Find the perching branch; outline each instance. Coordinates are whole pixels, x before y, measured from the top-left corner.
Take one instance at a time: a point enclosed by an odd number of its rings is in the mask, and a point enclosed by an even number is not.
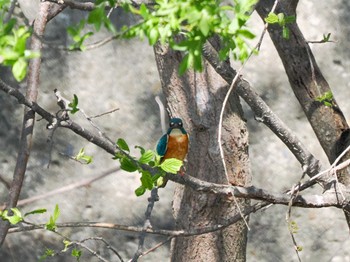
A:
[[[210,193],[222,194],[228,196],[242,197],[266,201],[270,203],[288,205],[291,196],[284,194],[272,194],[264,190],[251,187],[246,188],[215,184],[207,182],[188,176],[180,177],[182,176],[167,175],[168,179],[179,183],[187,185],[198,191]],[[321,196],[298,196],[292,205],[304,207],[326,207],[330,206],[341,207],[346,201],[340,200],[338,193],[331,193]],[[69,121],[61,123],[60,126],[70,129],[77,134],[103,149],[109,153],[114,155],[116,150],[116,146],[106,139],[91,132],[73,121],[69,120]],[[16,89],[12,90],[9,86],[5,84],[0,79],[0,89],[6,91],[31,108],[48,121],[53,121],[55,117],[36,104],[31,103]],[[318,180],[328,182],[332,180],[323,179],[328,175],[324,174],[323,176],[318,178]]]

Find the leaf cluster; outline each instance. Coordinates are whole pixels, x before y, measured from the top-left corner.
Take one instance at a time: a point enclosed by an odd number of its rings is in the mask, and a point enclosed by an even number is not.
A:
[[[317,97],[315,100],[323,104],[328,107],[332,107],[334,105],[334,101],[332,92],[330,91],[328,91],[323,94]]]
[[[286,16],[282,13],[274,14],[276,13],[269,13],[267,17],[265,18],[265,22],[269,24],[277,24],[282,27],[282,32],[283,38],[288,39],[289,39],[289,30],[287,26],[287,24],[289,24],[295,22],[296,18],[295,16]]]
[[[250,39],[256,36],[245,27],[250,11],[257,0],[234,0],[234,5],[221,5],[220,1],[208,0],[199,1],[193,0],[156,0],[152,9],[148,8],[145,4],[141,4],[139,9],[134,8],[131,4],[123,4],[125,10],[140,16],[140,22],[134,26],[124,28],[124,36],[129,38],[134,37],[147,38],[150,45],[154,45],[158,40],[163,44],[169,44],[171,48],[184,52],[184,56],[179,68],[180,74],[184,73],[187,69],[192,68],[199,71],[203,70],[202,59],[202,49],[205,42],[215,34],[219,35],[222,39],[223,47],[220,53],[220,58],[225,59],[231,51],[234,58],[243,61],[248,57],[250,50],[245,39]]]
[[[0,64],[4,66],[8,66],[12,68],[12,73],[14,77],[18,82],[22,81],[25,77],[27,73],[28,65],[28,60],[34,58],[39,57],[39,53],[31,51],[26,49],[26,45],[27,39],[32,35],[31,31],[27,27],[22,25],[20,27],[17,23],[17,19],[13,18],[8,21],[4,23],[4,20],[0,19]],[[0,0],[0,17],[5,17],[9,2],[11,2],[7,0]]]
[[[135,148],[140,150],[140,157],[132,157],[130,154],[130,150],[129,146],[125,140],[121,138],[119,138],[116,143],[120,151],[116,153],[114,159],[119,160],[121,169],[128,172],[133,172],[138,171],[141,175],[140,179],[141,185],[135,190],[135,194],[139,196],[143,195],[147,190],[152,190],[158,183],[158,179],[162,178],[167,173],[177,174],[183,164],[182,160],[174,159],[168,159],[162,162],[160,160],[160,156],[156,154],[153,150],[146,150],[139,146],[135,146]]]
[[[74,43],[69,46],[69,50],[78,50],[85,51],[86,47],[83,42],[94,34],[94,32],[90,31],[86,32],[85,28],[87,24],[93,26],[96,31],[101,31],[102,26],[114,34],[116,34],[116,30],[114,26],[106,13],[106,8],[110,7],[114,7],[116,4],[116,0],[97,0],[95,3],[95,9],[90,12],[87,18],[80,21],[78,25],[68,27],[67,30],[68,33],[71,37]]]
[[[46,211],[46,209],[38,209],[28,212],[23,215],[19,209],[17,208],[11,208],[11,210],[12,214],[8,214],[10,213],[6,210],[0,211],[0,218],[5,221],[8,221],[11,225],[15,225],[21,222],[25,220],[23,219],[29,215],[45,213]]]

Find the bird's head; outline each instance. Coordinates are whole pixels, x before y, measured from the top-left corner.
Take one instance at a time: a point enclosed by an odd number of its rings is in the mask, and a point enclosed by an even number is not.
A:
[[[168,134],[173,133],[177,131],[181,131],[182,134],[187,134],[187,133],[183,127],[183,123],[181,119],[179,118],[171,118],[169,124]]]

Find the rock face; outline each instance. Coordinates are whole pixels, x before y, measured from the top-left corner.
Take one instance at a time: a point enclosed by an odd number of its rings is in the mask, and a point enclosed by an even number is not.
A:
[[[57,87],[69,100],[75,93],[79,98],[79,105],[87,115],[94,115],[118,108],[116,112],[93,120],[113,140],[123,137],[131,145],[141,145],[146,148],[154,148],[156,141],[162,134],[157,106],[154,97],[160,93],[160,86],[152,49],[146,42],[121,40],[116,40],[100,48],[80,53],[66,53],[50,47],[44,49],[39,102],[45,108],[52,112],[58,111],[53,91]],[[118,165],[106,153],[66,130],[56,130],[52,147],[46,142],[49,134],[43,121],[37,121],[35,131],[34,144],[21,197],[23,199],[43,194],[101,174]],[[115,171],[111,175],[83,187],[47,197],[21,207],[24,212],[39,208],[48,208],[47,214],[33,216],[28,218],[36,222],[46,223],[56,203],[62,211],[58,222],[77,221],[99,221],[131,225],[142,225],[148,195],[137,198],[133,193],[140,183],[138,174]],[[338,0],[331,3],[319,1],[300,2],[298,10],[298,20],[305,37],[310,40],[321,40],[323,34],[331,33],[335,43],[311,45],[315,56],[345,116],[350,113],[349,96],[350,54],[348,50],[350,2]],[[244,71],[246,77],[280,118],[287,123],[317,158],[327,167],[328,163],[311,129],[290,89],[282,65],[267,35],[259,55],[251,59]],[[350,261],[348,230],[341,210],[331,209],[303,209],[293,208],[292,219],[298,224],[297,242],[303,249],[300,255],[303,261]],[[250,133],[250,153],[254,185],[276,192],[281,192],[297,182],[301,175],[301,168],[287,148],[264,126],[255,121],[250,109],[244,105]],[[297,261],[294,249],[285,220],[287,208],[283,206],[275,206],[252,215],[250,219],[251,230],[249,234],[248,261]],[[7,180],[11,180],[15,162],[23,108],[0,92],[0,174]],[[37,261],[47,248],[63,250],[62,239],[43,230],[17,234],[10,234],[0,252],[1,261]],[[62,234],[68,236],[73,240],[79,240],[94,236],[101,236],[117,249],[124,259],[130,258],[137,249],[138,235],[118,231],[71,228],[61,230]],[[82,12],[66,10],[49,24],[46,39],[51,43],[66,45],[69,40],[65,31],[65,27],[81,19]],[[152,222],[155,228],[172,228],[171,203],[173,186],[170,182],[166,189],[160,190],[160,201],[156,203]],[[169,246],[164,246],[143,258],[143,261],[166,261],[169,257]],[[118,261],[116,256],[100,242],[88,241],[89,246],[111,261]],[[69,159],[67,155],[74,157],[83,146],[86,154],[94,156],[93,164],[83,165]],[[255,14],[250,23],[256,34],[260,34],[263,25]],[[166,238],[150,236],[146,238],[146,247],[150,248]],[[94,129],[80,113],[73,117],[87,128]],[[131,17],[115,12],[114,19],[128,23]],[[5,202],[7,195],[5,186],[0,184],[0,201]],[[52,261],[72,261],[67,254],[55,257]],[[98,261],[84,250],[82,261]],[[108,37],[107,31],[96,34],[94,41]],[[321,192],[316,185],[313,192]],[[24,83],[19,88],[24,91]]]

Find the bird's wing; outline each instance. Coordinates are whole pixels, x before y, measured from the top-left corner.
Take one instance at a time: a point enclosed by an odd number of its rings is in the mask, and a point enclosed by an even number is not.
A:
[[[164,134],[160,139],[158,142],[156,149],[158,155],[163,156],[165,155],[167,149],[168,139],[168,135],[166,134]]]

